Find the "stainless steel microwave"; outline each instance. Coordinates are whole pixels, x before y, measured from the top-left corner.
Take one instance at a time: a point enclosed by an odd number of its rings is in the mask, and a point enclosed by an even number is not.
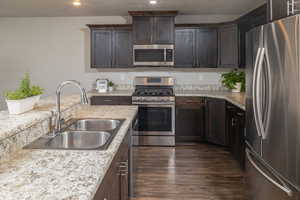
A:
[[[136,66],[174,66],[174,45],[134,45],[133,50],[133,64]]]

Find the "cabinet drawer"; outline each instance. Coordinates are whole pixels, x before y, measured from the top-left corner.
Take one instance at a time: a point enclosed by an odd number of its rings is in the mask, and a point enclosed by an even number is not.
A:
[[[196,107],[194,106],[198,107],[205,104],[205,99],[201,97],[176,97],[176,107],[183,107],[187,108],[188,107]]]
[[[130,105],[132,104],[132,100],[131,96],[94,96],[92,97],[91,98],[91,105]]]

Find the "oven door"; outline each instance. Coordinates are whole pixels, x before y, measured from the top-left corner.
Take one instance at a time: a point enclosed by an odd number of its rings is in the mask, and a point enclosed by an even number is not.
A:
[[[175,106],[173,105],[139,105],[138,118],[138,126],[137,124],[138,135],[165,136],[171,135],[175,135]]]

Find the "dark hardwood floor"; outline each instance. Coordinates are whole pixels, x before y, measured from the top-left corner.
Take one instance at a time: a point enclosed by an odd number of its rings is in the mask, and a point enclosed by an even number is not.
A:
[[[132,200],[246,200],[245,174],[239,168],[238,163],[234,161],[230,153],[222,148],[217,146],[205,144],[199,144],[194,146],[178,146],[173,148],[165,147],[135,147],[133,151],[134,155],[135,186],[134,197]]]

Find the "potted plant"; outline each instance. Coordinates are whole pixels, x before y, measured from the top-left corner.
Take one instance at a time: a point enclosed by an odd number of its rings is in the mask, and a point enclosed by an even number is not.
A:
[[[13,91],[7,91],[5,94],[6,101],[8,108],[10,114],[20,114],[28,111],[33,109],[35,104],[39,101],[40,97],[44,90],[40,87],[35,85],[31,86],[30,81],[29,75],[27,72],[24,77],[20,84],[20,86],[17,90]]]
[[[109,81],[108,84],[108,88],[109,92],[112,92],[114,89],[115,84],[111,81]]]
[[[244,92],[245,90],[245,72],[241,71],[239,71],[236,69],[230,72],[226,73],[223,73],[221,76],[223,86],[229,89],[233,92]]]

